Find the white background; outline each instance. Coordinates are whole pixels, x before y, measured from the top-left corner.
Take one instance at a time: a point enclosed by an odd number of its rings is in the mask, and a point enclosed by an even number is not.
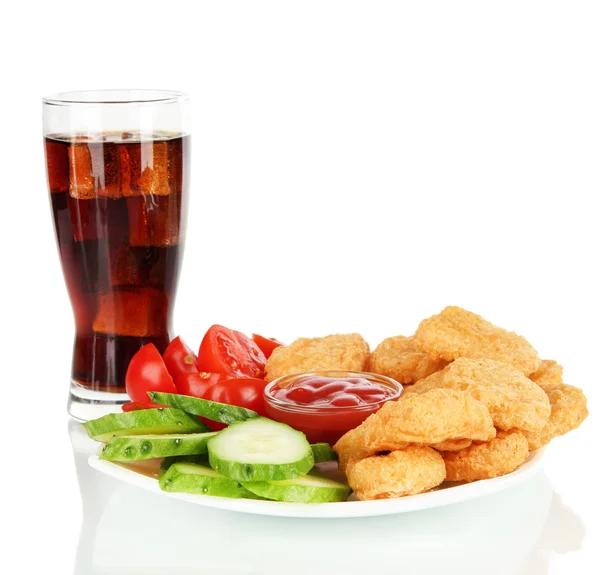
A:
[[[105,0],[101,2],[14,3],[3,8],[1,113],[2,237],[3,451],[1,520],[11,531],[1,559],[10,573],[72,572],[82,510],[65,415],[73,326],[55,245],[46,188],[41,133],[41,97],[50,92],[90,88],[164,88],[186,91],[193,99],[192,193],[187,244],[175,316],[176,330],[195,348],[212,322],[283,339],[359,331],[375,346],[385,336],[411,333],[422,319],[449,304],[461,305],[526,336],[543,356],[561,361],[568,382],[585,388],[592,415],[579,430],[551,445],[545,470],[554,490],[586,528],[579,550],[547,553],[548,574],[597,573],[600,530],[596,475],[600,401],[598,370],[600,312],[598,197],[600,189],[600,14],[597,2],[153,2]],[[515,523],[528,510],[514,508]]]

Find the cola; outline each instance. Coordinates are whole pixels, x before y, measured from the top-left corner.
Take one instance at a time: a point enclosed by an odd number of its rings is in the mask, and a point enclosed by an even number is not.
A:
[[[73,383],[99,391],[124,392],[125,375],[130,358],[145,344],[154,343],[162,354],[170,339],[173,307],[183,252],[188,190],[189,137],[170,134],[105,133],[96,135],[65,136],[53,135],[45,138],[47,171],[56,236],[64,275],[75,319],[75,337],[72,370]]]

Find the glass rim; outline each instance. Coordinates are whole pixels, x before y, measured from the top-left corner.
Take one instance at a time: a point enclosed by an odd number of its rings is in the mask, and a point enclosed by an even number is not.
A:
[[[44,105],[67,106],[132,105],[146,105],[169,104],[181,102],[189,100],[189,96],[183,92],[171,90],[143,89],[102,89],[98,90],[85,90],[58,92],[41,98]]]

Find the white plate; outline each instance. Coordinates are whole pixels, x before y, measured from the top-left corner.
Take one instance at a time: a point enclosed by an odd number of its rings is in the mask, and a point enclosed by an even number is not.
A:
[[[157,480],[117,464],[101,460],[95,455],[90,456],[88,460],[90,466],[99,471],[116,479],[162,496],[189,502],[203,506],[259,515],[310,518],[334,518],[379,516],[404,513],[448,505],[495,493],[520,483],[536,473],[541,465],[543,450],[538,450],[518,469],[512,473],[501,477],[464,484],[444,484],[441,488],[425,493],[401,498],[369,501],[351,501],[335,503],[311,504],[290,503],[243,499],[235,499],[211,496],[164,492],[159,488]]]

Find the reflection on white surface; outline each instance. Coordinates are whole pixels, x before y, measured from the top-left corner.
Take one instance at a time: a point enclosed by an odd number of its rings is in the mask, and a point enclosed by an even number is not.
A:
[[[441,508],[387,517],[315,520],[256,516],[201,507],[147,493],[104,476],[87,466],[87,456],[98,446],[86,437],[79,424],[71,422],[69,427],[83,502],[83,521],[74,575],[118,574],[122,575],[155,574],[173,575],[197,573],[220,575],[322,574],[415,574],[540,575],[548,572],[547,561],[550,553],[565,553],[579,548],[585,533],[584,525],[561,501],[542,472],[516,487],[487,497]]]
[[[519,570],[517,575],[545,575],[549,573],[548,564],[548,556],[552,553],[565,554],[580,549],[586,531],[583,523],[580,518],[561,502],[561,498],[557,493],[553,493],[551,508],[541,534],[534,548]]]

